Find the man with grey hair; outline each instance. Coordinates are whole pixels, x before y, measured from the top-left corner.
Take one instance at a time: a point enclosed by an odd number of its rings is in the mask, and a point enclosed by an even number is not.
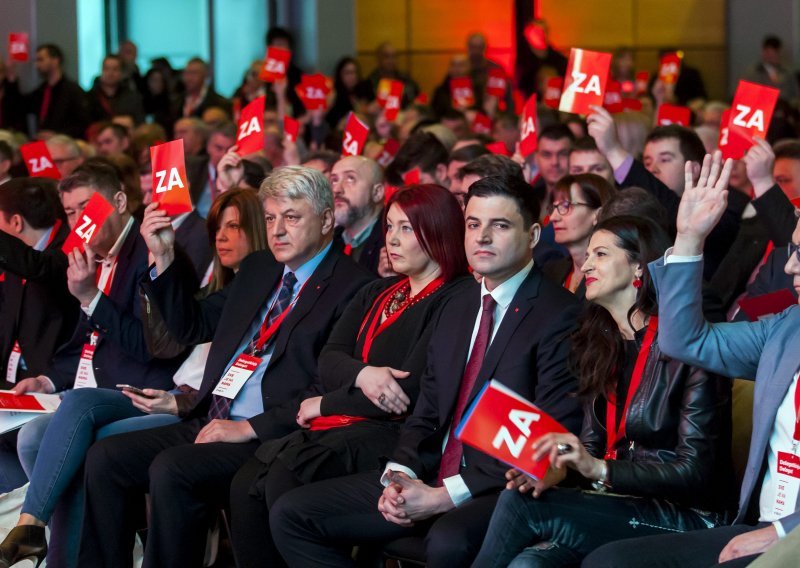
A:
[[[156,264],[144,288],[149,299],[157,304],[170,330],[183,344],[192,345],[212,341],[201,387],[192,401],[176,394],[177,409],[183,420],[171,426],[112,437],[93,445],[86,460],[86,505],[79,559],[81,566],[122,566],[129,564],[135,526],[127,521],[135,517],[133,496],[150,491],[151,511],[144,566],[202,566],[207,528],[227,498],[231,478],[263,442],[286,435],[299,427],[295,419],[301,402],[316,388],[318,355],[349,300],[372,276],[333,246],[334,206],[330,184],[320,172],[297,165],[275,169],[262,184],[259,194],[264,205],[269,251],[255,251],[244,260],[232,284],[201,301],[196,301],[184,276],[192,271],[190,263],[173,249],[174,235],[167,216],[155,203],[147,207],[141,230]]]
[[[52,157],[54,164],[61,174],[62,179],[70,175],[76,168],[82,164],[84,159],[80,147],[75,139],[63,134],[59,134],[51,137],[46,141],[46,145]]]
[[[341,159],[333,167],[330,180],[333,192],[337,245],[342,247],[345,254],[370,271],[376,273],[381,249],[384,245],[384,234],[381,220],[384,198],[383,170],[374,160],[360,156],[349,156]]]

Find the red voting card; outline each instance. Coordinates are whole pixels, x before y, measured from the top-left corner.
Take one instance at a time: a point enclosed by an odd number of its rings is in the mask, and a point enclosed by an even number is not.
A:
[[[414,102],[417,104],[422,105],[428,105],[429,103],[429,98],[427,94],[423,92],[419,94],[416,98]]]
[[[20,147],[20,151],[28,171],[31,177],[44,177],[57,180],[61,179],[61,175],[56,166],[44,141],[36,141],[25,144]]]
[[[658,79],[665,84],[671,85],[676,83],[679,75],[680,75],[681,64],[683,56],[683,52],[680,51],[668,53],[661,57],[659,67],[659,72]]]
[[[404,173],[402,177],[404,185],[408,185],[419,184],[421,179],[421,170],[417,167]]]
[[[154,201],[158,202],[161,209],[171,216],[192,211],[192,205],[185,168],[183,139],[178,139],[173,141],[150,147],[152,170],[152,184]]]
[[[533,49],[539,50],[543,50],[547,49],[547,39],[544,27],[541,23],[531,22],[525,26],[523,32],[526,40]]]
[[[0,410],[6,411],[23,412],[37,412],[44,413],[48,411],[35,396],[30,394],[16,395],[9,391],[0,391]]]
[[[758,136],[765,139],[779,94],[779,90],[774,88],[745,81],[740,81],[733,99],[729,121],[728,142],[723,158],[731,157],[735,159],[741,159],[749,148],[753,145],[752,136]]]
[[[640,71],[635,74],[635,92],[637,96],[642,96],[647,94],[650,77],[650,73],[647,71]]]
[[[499,142],[494,142],[486,145],[485,147],[493,154],[506,156],[510,157],[512,154],[508,150],[504,142],[497,141]]]
[[[730,157],[727,148],[729,141],[729,133],[730,109],[726,109],[721,115],[720,126],[720,130],[718,140],[718,148],[722,153],[723,160]]]
[[[620,82],[613,80],[609,80],[607,86],[603,102],[603,106],[612,114],[619,113],[624,111],[624,107],[622,93],[622,86]]]
[[[378,99],[379,103],[383,108],[387,120],[393,122],[396,120],[400,109],[404,88],[403,81],[393,80],[389,82],[389,89],[384,99]]]
[[[238,153],[241,157],[262,150],[264,145],[264,140],[263,121],[266,96],[262,96],[257,98],[250,103],[242,110],[238,126],[237,141]]]
[[[454,108],[459,109],[465,109],[474,105],[475,101],[474,92],[471,77],[455,77],[450,79],[450,83],[451,103]]]
[[[643,107],[641,100],[634,98],[623,98],[623,106],[624,110],[637,111],[642,111]]]
[[[291,51],[282,48],[274,47],[268,47],[263,65],[258,78],[266,82],[273,82],[283,80],[286,76],[291,56]]]
[[[295,119],[286,115],[283,122],[284,134],[289,137],[292,142],[296,142],[299,134],[300,123]]]
[[[564,78],[560,77],[552,77],[547,80],[545,90],[543,101],[544,105],[557,111],[558,109],[563,91]]]
[[[774,292],[753,297],[745,297],[739,301],[739,306],[751,321],[756,321],[764,317],[779,313],[792,306],[797,305],[797,300],[789,289],[782,289]]]
[[[504,96],[507,88],[507,78],[504,70],[500,68],[491,68],[488,72],[486,91],[487,95],[500,98]]]
[[[689,127],[691,122],[691,110],[687,107],[668,104],[663,104],[659,106],[656,122],[658,126],[673,124],[678,124],[685,127]]]
[[[15,33],[11,32],[8,37],[8,53],[11,60],[19,62],[27,62],[29,58],[29,38],[27,33],[21,32]]]
[[[474,133],[481,134],[490,135],[492,131],[492,121],[490,117],[478,111],[475,116],[474,120],[472,124],[472,130]]]
[[[79,219],[65,241],[62,250],[65,254],[69,254],[76,248],[83,254],[85,244],[92,245],[96,239],[100,229],[105,221],[113,213],[113,207],[99,192],[95,192],[90,199],[81,214]]]
[[[550,464],[549,458],[545,457],[538,461],[534,461],[532,444],[543,435],[554,432],[563,433],[568,431],[551,417],[525,399],[495,380],[491,380],[478,395],[455,432],[456,437],[465,443],[538,479],[544,476]]]
[[[624,96],[629,97],[635,95],[635,82],[630,80],[624,80],[620,83],[621,85],[621,90]]]
[[[394,80],[386,78],[383,78],[379,80],[376,90],[376,99],[380,107],[384,108],[386,100],[390,94],[392,81]]]
[[[384,205],[388,204],[391,198],[399,189],[398,187],[391,185],[387,184],[384,188]]]
[[[536,94],[534,93],[527,101],[523,110],[521,131],[520,144],[520,152],[526,158],[532,154],[538,147],[538,136],[537,119]]]
[[[321,109],[326,109],[328,105],[327,98],[332,89],[330,80],[322,74],[316,74],[312,75],[303,75],[300,83],[295,88],[298,95],[307,110],[311,111]]]
[[[394,158],[400,146],[399,142],[394,139],[388,139],[383,146],[382,152],[381,153],[376,160],[379,165],[384,168],[388,166]]]
[[[369,127],[358,118],[355,113],[351,112],[347,121],[342,144],[342,156],[356,156],[362,153],[366,142],[369,131]]]
[[[560,111],[586,115],[591,113],[590,105],[602,106],[608,78],[612,54],[572,48],[569,61],[564,90],[559,107]]]

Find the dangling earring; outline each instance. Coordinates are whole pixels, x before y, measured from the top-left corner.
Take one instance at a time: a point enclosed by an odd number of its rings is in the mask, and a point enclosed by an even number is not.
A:
[[[636,276],[633,282],[633,287],[637,289],[641,288],[642,286],[642,281],[641,277],[637,276]]]

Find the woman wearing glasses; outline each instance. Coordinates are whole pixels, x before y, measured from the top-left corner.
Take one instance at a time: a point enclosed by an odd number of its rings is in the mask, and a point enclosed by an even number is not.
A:
[[[581,268],[586,259],[587,247],[601,208],[615,193],[613,186],[603,178],[595,174],[578,174],[563,177],[556,185],[550,212],[550,220],[555,232],[555,242],[567,249],[570,256],[551,261],[543,265],[542,269],[546,276],[583,299],[585,294],[584,278]]]

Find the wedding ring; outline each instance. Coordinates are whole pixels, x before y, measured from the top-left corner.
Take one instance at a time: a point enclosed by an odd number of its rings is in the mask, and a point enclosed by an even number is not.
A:
[[[383,393],[379,396],[378,400],[380,405],[384,405],[386,398],[386,397],[385,393]]]
[[[573,449],[571,445],[569,444],[564,443],[561,443],[557,444],[557,451],[558,455],[564,455],[570,453]]]

